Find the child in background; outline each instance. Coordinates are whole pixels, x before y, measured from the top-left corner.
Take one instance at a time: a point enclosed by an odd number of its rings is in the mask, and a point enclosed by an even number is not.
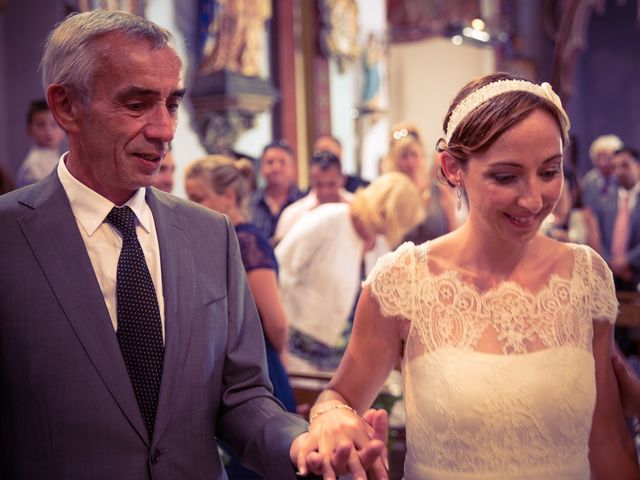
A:
[[[65,136],[64,132],[54,120],[45,99],[31,101],[27,116],[27,131],[34,143],[18,171],[16,182],[18,187],[37,182],[49,174],[57,164],[60,157],[60,147]]]

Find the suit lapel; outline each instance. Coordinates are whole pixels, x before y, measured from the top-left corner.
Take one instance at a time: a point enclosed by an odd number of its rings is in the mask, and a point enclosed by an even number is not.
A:
[[[193,316],[190,310],[195,304],[194,261],[189,248],[189,240],[186,234],[188,219],[178,213],[176,200],[167,195],[162,195],[151,189],[147,189],[147,201],[153,214],[160,250],[163,290],[165,305],[165,352],[162,379],[154,433],[154,443],[158,440],[167,426],[174,395],[185,366]]]
[[[112,324],[97,279],[64,190],[55,172],[43,182],[43,188],[30,190],[22,202],[33,210],[19,218],[18,222],[32,250],[78,339],[82,344],[91,362],[106,385],[112,396],[144,441],[148,443],[148,436],[144,426]]]

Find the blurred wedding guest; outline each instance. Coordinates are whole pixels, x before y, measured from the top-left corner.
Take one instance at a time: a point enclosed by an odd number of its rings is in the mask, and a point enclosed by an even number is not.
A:
[[[589,151],[589,156],[594,167],[584,175],[580,183],[582,191],[584,203],[594,211],[603,200],[606,203],[617,196],[617,186],[615,176],[613,172],[612,160],[616,150],[620,149],[624,143],[615,135],[610,134],[597,137],[591,144]]]
[[[309,193],[284,209],[278,222],[274,238],[274,243],[278,243],[290,229],[295,222],[306,213],[321,204],[333,202],[349,202],[354,195],[344,189],[345,177],[342,172],[340,158],[330,151],[315,151],[311,159],[310,172],[310,181],[311,187]]]
[[[595,209],[596,216],[600,227],[605,258],[613,273],[617,290],[636,291],[640,278],[640,210],[638,203],[640,188],[640,160],[638,151],[628,146],[624,146],[615,152],[612,161],[613,173],[617,187],[617,195],[604,197]]]
[[[559,199],[552,213],[546,217],[541,226],[541,230],[546,236],[561,241],[588,245],[602,255],[603,251],[598,221],[593,211],[583,203],[579,182],[574,172],[565,167],[563,188]]]
[[[169,150],[162,161],[158,172],[154,180],[153,186],[167,193],[171,193],[173,189],[174,181],[175,166],[173,154],[171,150]]]
[[[337,138],[327,134],[317,137],[313,145],[313,152],[322,151],[329,151],[336,155],[342,161],[342,144]],[[356,175],[349,174],[345,174],[345,181],[344,188],[349,192],[354,193],[358,188],[367,186],[369,182]]]
[[[429,168],[423,142],[416,126],[408,122],[402,122],[395,125],[391,131],[388,155],[383,159],[382,168],[384,172],[395,171],[400,172],[408,176],[418,188],[421,193],[426,209],[426,215],[423,221],[404,236],[404,241],[412,241],[417,244],[440,236],[454,229],[457,222],[455,217],[453,197],[446,187],[437,181],[434,168]]]
[[[250,288],[255,301],[264,331],[267,350],[267,360],[270,378],[274,387],[274,394],[290,411],[295,412],[295,403],[287,375],[280,360],[284,353],[287,337],[287,319],[281,302],[277,284],[278,264],[272,248],[263,234],[250,222],[249,205],[254,174],[252,163],[245,159],[236,160],[222,155],[211,155],[195,161],[188,165],[185,174],[185,190],[189,199],[210,209],[228,215],[236,231],[243,263],[246,270]]]
[[[268,240],[272,241],[278,221],[283,210],[288,206],[303,196],[296,186],[294,172],[294,157],[293,150],[285,140],[278,140],[271,143],[264,148],[259,163],[260,173],[266,184],[254,193],[250,203],[250,209],[252,221],[259,230]]]
[[[275,249],[280,267],[280,291],[290,327],[289,350],[289,366],[296,369],[331,370],[336,367],[343,353],[350,324],[349,320],[363,277],[372,267],[379,256],[397,245],[408,230],[421,221],[424,214],[420,195],[414,184],[403,174],[389,173],[376,179],[367,187],[358,190],[350,203],[326,203],[311,210],[296,223]]]
[[[364,425],[357,416],[368,408],[392,369],[402,361],[403,395],[406,408],[406,448],[404,479],[483,479],[536,480],[639,479],[638,458],[626,424],[611,362],[613,330],[618,308],[612,276],[603,259],[588,246],[558,242],[539,234],[540,223],[554,207],[562,188],[563,152],[570,123],[558,97],[547,82],[539,85],[500,72],[476,79],[464,86],[449,107],[437,147],[446,181],[465,192],[470,211],[465,224],[448,234],[418,246],[407,242],[379,260],[363,287],[348,348],[334,377],[311,410],[309,434],[303,441],[311,446],[322,445],[323,457],[345,443],[357,447]]]
[[[65,137],[65,133],[53,118],[46,100],[40,99],[31,102],[27,115],[27,132],[33,143],[16,176],[16,181],[18,188],[38,181],[50,174],[58,162],[61,154],[60,148]]]
[[[0,195],[7,193],[15,189],[15,185],[11,177],[8,172],[4,167],[0,165]]]

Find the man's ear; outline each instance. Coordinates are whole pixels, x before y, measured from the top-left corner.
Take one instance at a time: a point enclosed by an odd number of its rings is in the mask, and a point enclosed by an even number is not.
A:
[[[51,113],[56,121],[66,133],[78,131],[77,119],[78,115],[77,97],[74,98],[69,87],[58,83],[50,85],[47,89],[47,100]]]
[[[458,185],[458,184],[463,182],[463,171],[461,166],[458,160],[449,153],[445,151],[440,153],[440,159],[442,167],[443,172],[448,182],[454,185]]]

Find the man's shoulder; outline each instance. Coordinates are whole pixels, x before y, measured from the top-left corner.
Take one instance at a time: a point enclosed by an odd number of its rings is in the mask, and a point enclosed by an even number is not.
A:
[[[34,209],[43,203],[48,201],[55,192],[63,188],[55,172],[35,183],[24,186],[11,191],[0,196],[0,210],[5,211],[16,209],[21,210],[25,208]]]
[[[303,213],[308,210],[315,208],[319,203],[317,197],[314,192],[309,192],[308,194],[300,198],[283,209],[282,216],[285,216],[289,211],[288,215],[293,214]]]
[[[154,187],[149,187],[147,196],[147,200],[153,210],[166,209],[173,211],[179,216],[199,219],[205,221],[212,221],[218,223],[226,223],[223,215],[189,200],[184,199],[162,191]]]
[[[598,182],[602,182],[603,180],[602,174],[600,172],[597,168],[592,168],[583,175],[581,182],[583,189],[585,185],[590,185]]]
[[[302,215],[298,221],[308,223],[320,227],[326,227],[331,226],[328,231],[334,231],[340,227],[341,223],[350,223],[350,217],[349,215],[350,207],[349,203],[339,202],[331,202],[318,205],[318,206]]]

